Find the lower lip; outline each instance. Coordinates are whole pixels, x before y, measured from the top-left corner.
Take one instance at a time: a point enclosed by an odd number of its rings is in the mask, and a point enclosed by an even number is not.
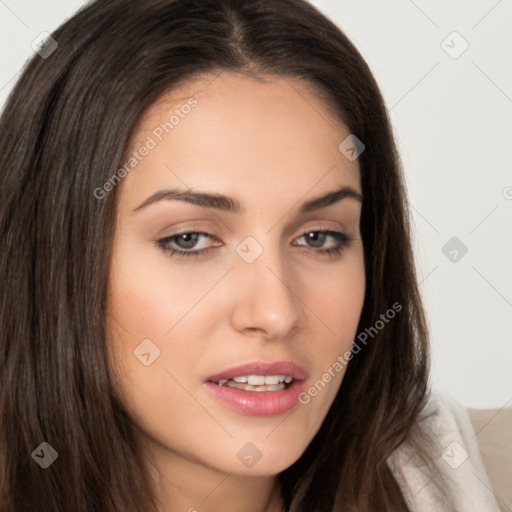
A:
[[[249,415],[266,416],[279,415],[293,408],[298,402],[298,398],[303,389],[303,381],[294,380],[288,388],[280,391],[247,391],[225,386],[220,386],[212,382],[206,382],[205,385],[210,392],[230,409]]]

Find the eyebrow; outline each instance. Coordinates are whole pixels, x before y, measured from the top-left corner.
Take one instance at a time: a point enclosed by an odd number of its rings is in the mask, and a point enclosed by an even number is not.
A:
[[[194,204],[201,207],[210,208],[238,214],[242,214],[246,211],[237,200],[221,194],[182,190],[174,188],[175,189],[163,190],[159,191],[151,195],[132,211],[132,213],[142,210],[152,204],[162,201],[182,201]],[[350,198],[362,203],[364,197],[352,187],[344,186],[338,189],[304,202],[299,209],[299,215],[332,205],[346,198]]]

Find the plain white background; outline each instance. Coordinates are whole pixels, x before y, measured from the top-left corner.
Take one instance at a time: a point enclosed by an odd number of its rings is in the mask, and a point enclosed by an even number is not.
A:
[[[463,1],[421,0],[317,0],[311,2],[334,21],[349,36],[368,62],[380,86],[389,109],[404,165],[415,229],[415,251],[423,295],[431,332],[433,359],[432,383],[468,407],[501,407],[512,404],[512,242],[511,231],[512,205],[512,47],[511,42],[512,0],[467,0]],[[0,106],[4,103],[26,61],[34,55],[31,43],[43,30],[50,33],[86,3],[78,0],[0,0]],[[454,237],[453,245],[444,246]],[[468,249],[464,255],[461,243]]]

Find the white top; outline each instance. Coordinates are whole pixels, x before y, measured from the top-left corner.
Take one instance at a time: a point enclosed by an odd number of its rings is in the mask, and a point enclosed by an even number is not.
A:
[[[423,412],[432,413],[425,423],[431,431],[435,433],[438,445],[433,446],[433,453],[437,454],[435,464],[441,480],[445,482],[448,495],[443,497],[432,480],[432,472],[414,457],[414,449],[406,442],[397,448],[388,459],[388,463],[402,491],[407,504],[411,512],[438,512],[442,511],[459,512],[501,512],[494,495],[479,451],[474,429],[467,410],[452,398],[437,391],[433,391]]]

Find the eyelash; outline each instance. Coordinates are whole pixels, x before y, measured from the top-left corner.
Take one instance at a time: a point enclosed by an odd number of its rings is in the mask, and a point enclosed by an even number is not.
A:
[[[170,248],[168,244],[175,241],[176,238],[183,235],[198,235],[213,238],[210,234],[204,232],[194,231],[189,231],[185,232],[179,233],[155,241],[158,247],[165,253],[172,257],[175,256],[182,257],[180,256],[189,257],[209,254],[208,253],[212,250],[216,247],[210,247],[198,250],[186,250]],[[312,233],[323,234],[335,238],[339,243],[337,247],[316,250],[314,247],[307,246],[307,249],[320,254],[333,257],[340,254],[345,248],[349,246],[353,239],[343,232],[328,230],[311,230],[301,234],[299,238]]]

